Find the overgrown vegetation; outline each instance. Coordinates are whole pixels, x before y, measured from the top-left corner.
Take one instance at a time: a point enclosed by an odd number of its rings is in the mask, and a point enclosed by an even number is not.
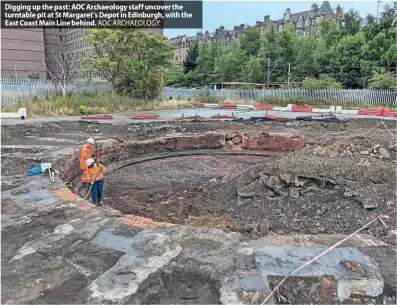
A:
[[[196,87],[221,82],[243,82],[266,83],[267,79],[268,59],[270,59],[270,82],[286,82],[288,78],[288,66],[291,65],[290,82],[303,82],[311,88],[371,88],[394,89],[395,85],[390,80],[396,77],[394,69],[397,61],[397,44],[396,9],[386,5],[378,21],[373,15],[368,15],[363,21],[358,12],[350,11],[344,16],[345,22],[344,27],[340,27],[338,18],[334,16],[326,18],[316,25],[310,36],[298,36],[292,24],[285,26],[282,31],[278,32],[272,27],[261,37],[259,28],[254,27],[247,30],[244,36],[234,41],[227,47],[213,43],[198,46],[195,44],[189,51],[183,68],[173,67],[168,69],[166,76],[166,85],[176,87]],[[317,83],[312,80],[321,79]]]
[[[162,100],[158,99],[148,100],[132,98],[128,96],[122,95],[115,93],[105,93],[100,95],[92,94],[73,95],[65,97],[60,96],[50,99],[26,99],[6,107],[1,111],[8,112],[15,112],[22,107],[26,108],[30,117],[41,116],[62,116],[112,113],[128,111],[146,111],[159,109],[171,109],[191,107],[189,101],[185,100]]]
[[[164,84],[164,68],[170,65],[172,57],[172,48],[163,36],[150,34],[145,31],[133,28],[113,28],[111,29],[87,29],[85,39],[87,44],[93,48],[93,53],[86,57],[83,61],[88,71],[94,72],[110,82],[116,92],[138,99],[150,100],[157,98],[160,94]]]

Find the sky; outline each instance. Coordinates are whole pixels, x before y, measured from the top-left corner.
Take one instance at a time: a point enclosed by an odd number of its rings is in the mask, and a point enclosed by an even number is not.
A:
[[[310,10],[313,2],[321,5],[323,1],[232,1],[212,1],[204,0],[203,5],[203,29],[164,29],[164,35],[169,38],[185,34],[189,36],[195,36],[198,30],[204,32],[207,30],[211,32],[223,25],[227,29],[233,29],[233,26],[243,24],[254,25],[257,20],[263,21],[265,15],[270,15],[270,19],[275,20],[283,18],[286,8],[290,8],[292,13],[296,13],[302,11]],[[357,10],[363,18],[368,14],[377,15],[378,1],[329,1],[333,10],[335,10],[338,3],[345,12],[351,9]],[[380,1],[379,14],[385,4],[392,4],[392,2],[386,1]]]

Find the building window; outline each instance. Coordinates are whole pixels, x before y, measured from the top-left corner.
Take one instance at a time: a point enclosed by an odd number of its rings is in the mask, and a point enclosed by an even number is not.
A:
[[[281,24],[279,24],[278,31],[280,31],[281,32],[283,28],[283,25]]]
[[[305,26],[309,26],[310,24],[310,20],[309,16],[307,16],[305,22]]]

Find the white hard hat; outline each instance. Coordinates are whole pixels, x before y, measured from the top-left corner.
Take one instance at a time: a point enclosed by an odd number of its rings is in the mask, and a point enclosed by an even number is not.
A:
[[[88,166],[92,165],[95,161],[91,158],[88,158],[86,161],[86,165]]]
[[[89,143],[93,145],[94,145],[95,142],[93,138],[88,138],[87,141]]]

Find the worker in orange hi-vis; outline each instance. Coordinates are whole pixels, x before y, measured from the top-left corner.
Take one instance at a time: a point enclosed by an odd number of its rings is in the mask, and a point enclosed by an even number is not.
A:
[[[91,187],[92,203],[98,206],[102,206],[102,196],[104,185],[104,178],[103,174],[106,172],[107,168],[103,165],[99,163],[94,161],[94,160],[90,158],[86,160],[87,170],[87,180],[91,183]]]
[[[86,143],[82,148],[80,154],[80,168],[83,172],[82,177],[82,181],[83,183],[87,183],[90,181],[88,180],[87,179],[87,170],[88,168],[86,164],[87,159],[91,158],[95,160],[94,151],[94,146],[95,142],[93,138],[88,138]]]

